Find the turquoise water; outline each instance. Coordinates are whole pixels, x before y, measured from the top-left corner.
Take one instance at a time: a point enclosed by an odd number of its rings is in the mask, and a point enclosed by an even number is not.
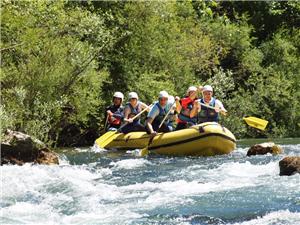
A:
[[[58,150],[60,157],[60,166],[47,166],[26,164],[25,166],[1,166],[1,173],[1,224],[238,224],[249,225],[300,224],[300,174],[292,176],[279,176],[279,169],[278,162],[285,156],[300,156],[300,139],[272,140],[281,145],[286,153],[275,156],[269,155],[246,157],[247,150],[253,143],[260,143],[267,140],[242,140],[238,142],[237,150],[228,155],[209,157],[173,157],[151,156],[140,158],[134,155],[135,151],[124,153],[114,152],[110,153],[94,147],[85,148],[63,149]]]

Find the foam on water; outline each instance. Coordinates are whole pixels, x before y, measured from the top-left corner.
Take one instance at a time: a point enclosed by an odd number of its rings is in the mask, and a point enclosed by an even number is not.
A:
[[[74,223],[85,223],[89,221],[93,224],[99,220],[104,221],[108,219],[115,222],[121,221],[128,218],[134,218],[139,217],[139,214],[130,211],[130,204],[124,206],[121,204],[117,205],[113,202],[123,198],[123,193],[119,191],[117,186],[107,184],[101,182],[103,174],[107,174],[108,169],[92,171],[88,166],[55,166],[51,167],[43,166],[32,166],[28,164],[22,167],[14,166],[3,166],[3,171],[4,176],[3,183],[3,197],[1,200],[1,214],[3,223],[8,223],[12,218],[16,218],[15,223],[39,223],[43,224],[52,223],[62,223],[63,220],[65,224]],[[5,176],[5,174],[10,174],[10,176]]]
[[[93,152],[100,153],[107,152],[107,150],[103,148],[100,148],[95,142],[94,145],[90,148],[88,150]]]
[[[123,160],[116,162],[111,162],[110,165],[117,169],[133,169],[146,166],[152,164],[149,161],[142,158],[138,159],[129,159]]]
[[[280,146],[284,149],[282,150],[288,150],[288,155],[293,156],[300,156],[300,144],[297,144],[293,145],[282,145]]]
[[[269,155],[263,156],[245,157],[247,149],[242,148],[231,155],[207,158],[173,158],[161,157],[137,158],[126,155],[124,157],[110,158],[105,155],[96,162],[71,166],[67,156],[61,155],[63,164],[55,166],[47,166],[26,164],[22,167],[18,166],[6,165],[1,167],[2,179],[1,215],[0,224],[19,224],[23,223],[36,224],[147,224],[151,223],[182,224],[200,223],[205,224],[240,224],[244,225],[259,224],[297,224],[300,220],[300,174],[289,177],[280,177],[278,163],[283,156],[275,156]],[[297,149],[288,149],[295,152]],[[78,150],[79,154],[85,154]]]
[[[283,225],[292,224],[297,225],[295,224],[300,224],[300,212],[291,212],[288,210],[279,210],[281,211],[272,212],[265,215],[261,217],[257,217],[257,218],[252,220],[239,223],[234,223],[233,225],[279,225]]]

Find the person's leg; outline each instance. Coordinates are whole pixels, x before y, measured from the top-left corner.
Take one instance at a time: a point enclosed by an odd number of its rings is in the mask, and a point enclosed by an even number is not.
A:
[[[160,127],[159,132],[161,132],[166,133],[171,131],[167,125],[165,124],[164,124]]]
[[[179,130],[187,128],[187,124],[183,123],[178,123],[175,130]]]
[[[133,129],[133,131],[139,131],[146,132],[146,128],[141,124],[139,123],[135,125]]]
[[[126,125],[121,129],[121,132],[125,134],[129,133],[133,131],[134,127],[132,123],[130,123]]]

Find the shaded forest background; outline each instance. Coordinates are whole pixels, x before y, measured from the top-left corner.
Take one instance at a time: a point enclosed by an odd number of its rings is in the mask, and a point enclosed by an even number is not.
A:
[[[1,133],[8,128],[25,132],[55,146],[68,146],[92,144],[104,125],[104,108],[111,103],[113,91],[121,91],[126,94],[130,91],[136,91],[143,102],[152,103],[160,90],[167,90],[170,94],[182,96],[190,85],[211,84],[215,90],[215,96],[221,100],[229,112],[228,116],[222,118],[221,123],[232,131],[238,138],[247,137],[300,137],[300,65],[299,61],[300,45],[300,3],[296,1],[222,2],[208,1],[129,2],[105,1],[19,1],[3,0],[1,7]],[[246,125],[242,119],[246,114],[268,120],[269,124],[265,132],[260,132]]]

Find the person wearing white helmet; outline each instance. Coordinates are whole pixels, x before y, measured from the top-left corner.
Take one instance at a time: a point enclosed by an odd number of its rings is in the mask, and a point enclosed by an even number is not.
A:
[[[169,94],[168,103],[166,103],[170,106],[172,106],[172,108],[167,118],[168,118],[169,122],[168,126],[173,130],[171,131],[175,130],[176,126],[177,117],[176,108],[176,104],[174,96],[170,95]]]
[[[145,130],[144,126],[140,123],[140,117],[137,118],[133,120],[132,118],[144,109],[148,107],[146,104],[140,101],[139,100],[138,94],[135,92],[130,92],[128,95],[129,102],[126,103],[124,110],[124,122],[129,123],[121,129],[121,132],[126,134],[127,133],[135,131],[145,131]]]
[[[219,120],[219,115],[220,113],[224,115],[226,115],[227,111],[224,107],[221,101],[213,97],[213,90],[212,86],[208,85],[206,85],[201,89],[203,97],[197,102],[197,108],[198,116],[197,114],[198,119],[197,123],[212,122],[218,122]]]
[[[158,100],[153,106],[147,116],[146,123],[146,127],[147,133],[156,135],[156,132],[169,132],[173,130],[171,126],[169,126],[169,119],[165,119],[165,120],[161,127],[159,127],[161,123],[164,119],[170,109],[174,104],[169,104],[168,100],[169,98],[169,94],[165,91],[161,91],[158,96]]]
[[[121,123],[123,119],[123,108],[122,104],[124,97],[123,93],[119,92],[115,92],[113,96],[113,104],[110,106],[106,108],[106,115],[108,126],[104,128],[107,130],[117,130],[121,125]]]
[[[178,114],[176,131],[177,130],[184,129],[191,125],[195,125],[197,122],[197,117],[194,112],[197,110],[195,106],[197,98],[197,94],[198,88],[194,86],[190,86],[188,89],[185,97],[181,99],[180,99],[177,95],[175,99],[176,103],[176,110]]]

